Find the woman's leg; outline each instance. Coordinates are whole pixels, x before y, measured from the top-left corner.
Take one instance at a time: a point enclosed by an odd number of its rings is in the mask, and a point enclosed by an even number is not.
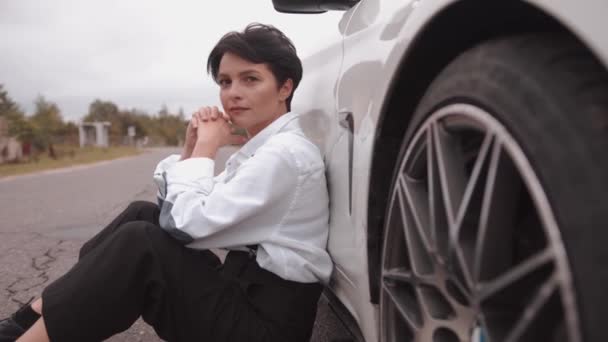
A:
[[[128,207],[115,218],[103,229],[83,245],[80,251],[79,258],[81,258],[104,241],[126,223],[136,221],[145,221],[157,225],[160,209],[155,203],[143,201],[134,201],[128,205]],[[23,331],[28,329],[35,323],[42,311],[42,299],[38,298],[30,305],[27,304],[16,312],[9,318],[0,321],[0,342],[7,340],[12,340]]]
[[[36,323],[19,338],[18,337],[17,342],[50,342],[46,328],[43,318],[40,318]]]
[[[248,286],[244,288],[234,276],[224,276],[217,268],[220,260],[209,251],[201,251],[185,248],[159,227],[144,221],[134,221],[123,225],[86,253],[73,269],[47,287],[43,293],[42,309],[44,320],[34,326],[31,333],[44,338],[41,327],[43,322],[48,337],[54,341],[79,341],[102,340],[128,328],[140,315],[163,339],[173,341],[265,341],[304,340],[306,339],[284,339],[285,326],[280,321],[291,320],[294,307],[306,307],[316,303],[317,295],[305,298],[305,306],[300,299],[301,289],[284,284],[277,276],[271,283],[278,281],[280,285],[267,288],[266,281],[254,288]],[[242,269],[245,263],[237,262],[235,270]],[[251,292],[256,294],[253,299],[247,295]]]
[[[33,302],[32,301],[31,307],[36,313],[41,314],[42,310],[42,300],[43,299],[39,298],[38,299]]]
[[[158,205],[152,202],[144,201],[134,201],[129,204],[126,209],[122,212],[103,229],[93,237],[83,244],[80,250],[79,258],[81,258],[94,248],[107,239],[112,234],[118,230],[123,224],[135,221],[145,221],[153,224],[158,225],[158,218],[160,211]],[[31,307],[36,313],[41,314],[42,310],[42,298],[39,298],[32,302]]]
[[[160,212],[158,205],[152,202],[144,201],[134,201],[129,204],[126,209],[115,218],[104,228],[93,237],[83,244],[80,250],[79,257],[80,259],[91,250],[104,241],[126,223],[136,221],[145,221],[158,226],[158,219]]]
[[[42,295],[43,301],[42,311],[48,333],[52,340],[61,341],[100,341],[129,328],[144,310],[144,305],[148,305],[150,310],[162,313],[164,285],[162,271],[158,265],[158,256],[150,243],[147,230],[163,233],[160,228],[145,221],[132,221],[127,223],[107,227],[84,247],[79,261],[71,270],[45,288]],[[121,220],[119,215],[115,221]]]
[[[125,224],[90,251],[66,274],[49,285],[43,292],[42,311],[48,335],[54,341],[100,341],[129,328],[140,315],[164,339],[174,341],[190,341],[182,336],[176,324],[183,320],[181,309],[175,306],[184,296],[184,283],[189,281],[187,275],[196,274],[206,280],[192,287],[197,298],[205,298],[206,305],[209,305],[208,315],[213,316],[213,309],[221,307],[217,302],[232,297],[223,295],[227,283],[216,270],[220,260],[208,251],[198,251],[186,248],[159,227],[144,221],[134,221]]]

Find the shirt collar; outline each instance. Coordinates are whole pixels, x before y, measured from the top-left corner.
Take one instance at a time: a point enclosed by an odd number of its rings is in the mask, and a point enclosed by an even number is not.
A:
[[[251,157],[257,150],[261,146],[271,137],[282,130],[286,125],[298,117],[298,115],[292,112],[288,112],[280,116],[259,132],[245,144],[241,147],[237,153],[243,155],[247,157]]]

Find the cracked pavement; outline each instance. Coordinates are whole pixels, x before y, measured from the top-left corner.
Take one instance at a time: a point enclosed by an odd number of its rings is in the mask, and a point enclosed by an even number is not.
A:
[[[150,149],[138,156],[90,165],[4,179],[0,180],[0,318],[4,318],[21,306],[39,296],[46,285],[66,273],[77,260],[78,251],[83,242],[92,236],[134,200],[155,201],[155,188],[152,182],[152,172],[157,162],[170,153],[180,153],[175,149]],[[311,342],[319,342],[348,339],[345,331],[326,304],[320,304]],[[151,327],[139,319],[130,329],[107,340],[117,342],[160,341]],[[226,149],[218,154],[218,169],[231,151]]]
[[[78,251],[83,242],[99,230],[133,200],[155,200],[155,189],[151,179],[154,166],[164,156],[178,151],[171,149],[156,149],[147,151],[139,156],[72,168],[0,180],[0,211],[2,219],[0,226],[0,317],[5,317],[24,304],[38,297],[46,285],[68,271],[77,260]],[[110,339],[112,341],[159,341],[152,329],[139,320],[127,331]]]

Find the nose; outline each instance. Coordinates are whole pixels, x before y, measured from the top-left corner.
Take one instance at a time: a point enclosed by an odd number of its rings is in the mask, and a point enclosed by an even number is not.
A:
[[[227,97],[232,100],[237,100],[242,98],[242,94],[241,90],[242,90],[238,82],[232,82],[229,87],[225,88],[224,92]]]

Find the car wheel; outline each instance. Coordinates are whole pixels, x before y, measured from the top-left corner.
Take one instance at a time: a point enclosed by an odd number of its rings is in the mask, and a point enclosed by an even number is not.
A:
[[[608,79],[602,66],[574,39],[560,34],[536,34],[505,38],[484,43],[461,55],[439,74],[421,101],[405,135],[394,175],[385,223],[380,293],[380,332],[382,341],[421,341],[445,342],[468,341],[608,341],[603,323],[608,314],[608,296],[603,288],[608,284],[608,200]]]

